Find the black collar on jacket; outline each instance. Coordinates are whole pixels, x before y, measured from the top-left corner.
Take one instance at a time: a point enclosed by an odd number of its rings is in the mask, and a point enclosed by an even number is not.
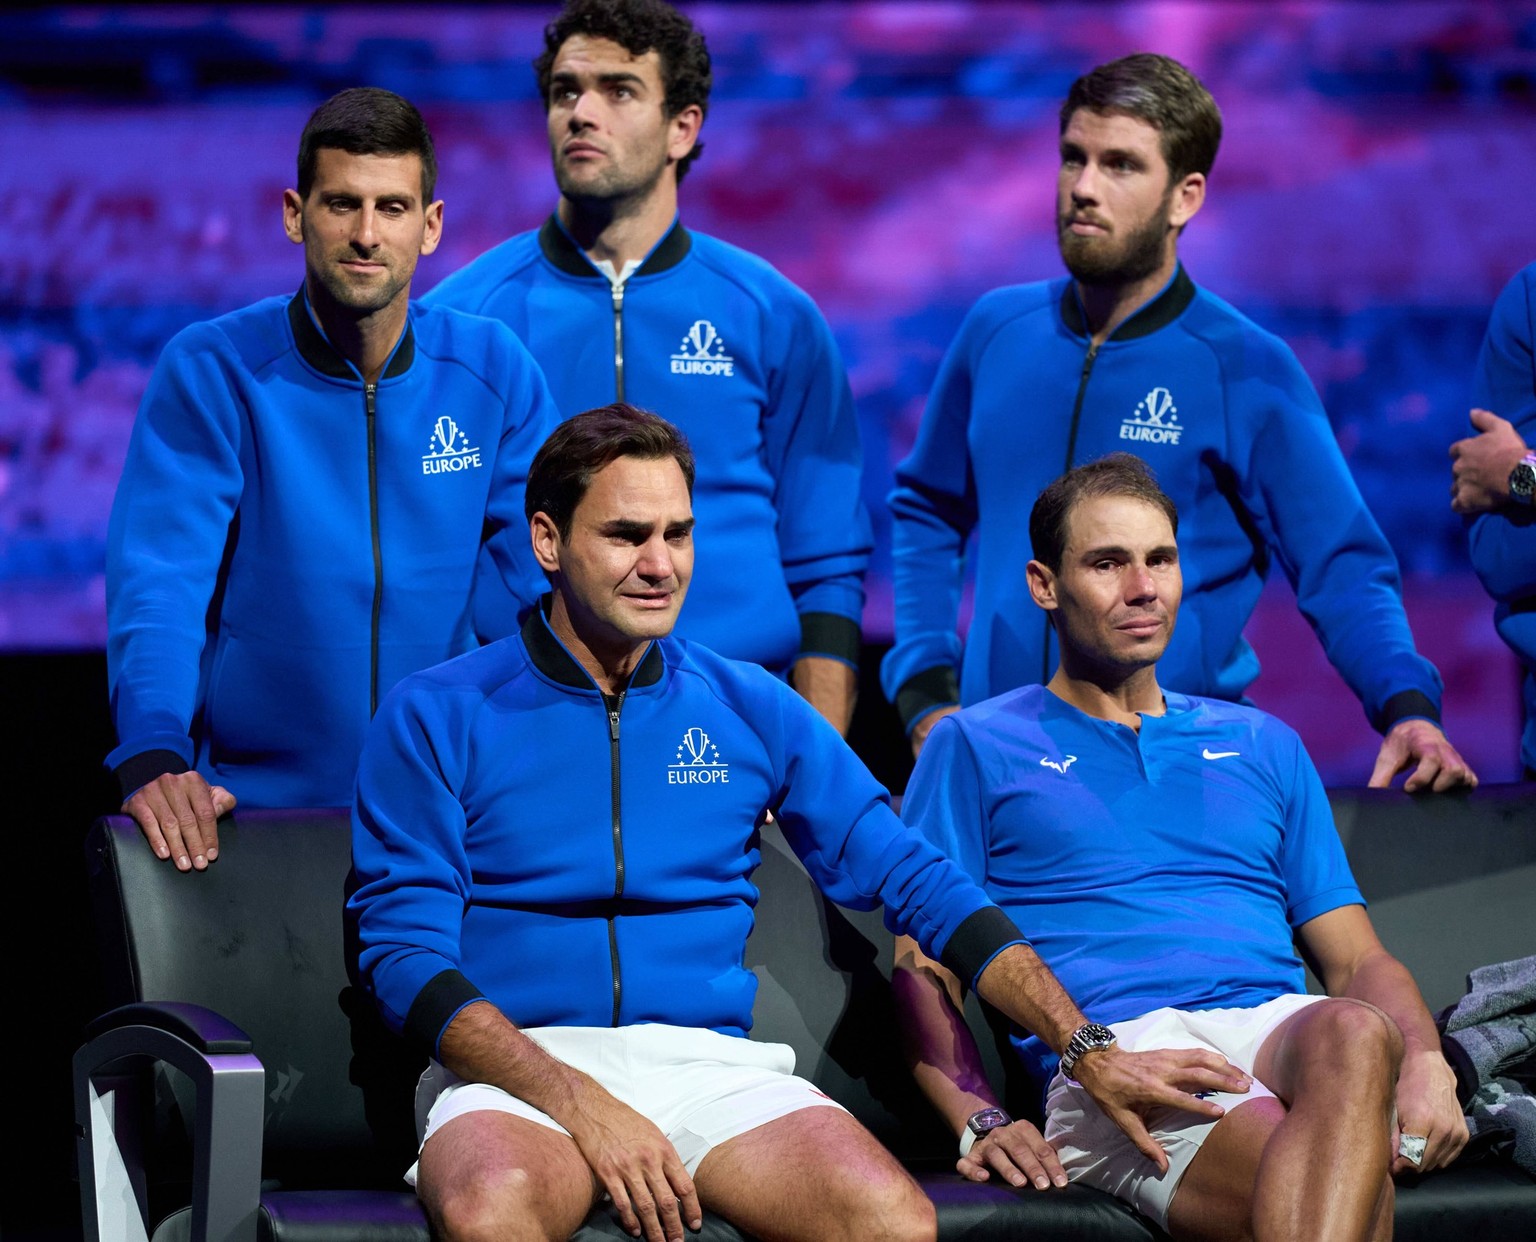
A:
[[[1147,336],[1171,324],[1188,306],[1198,290],[1180,264],[1173,279],[1162,292],[1119,325],[1106,340],[1127,340]],[[1064,288],[1060,303],[1060,313],[1068,329],[1080,337],[1089,335],[1075,281],[1069,279]]]
[[[528,616],[523,623],[521,634],[532,661],[539,671],[559,685],[588,691],[597,688],[593,679],[552,631],[546,619],[554,596],[548,595]],[[645,655],[630,677],[625,689],[629,690],[653,685],[661,679],[664,669],[664,662],[659,641],[652,641]]]
[[[287,305],[288,317],[300,355],[320,373],[329,377],[346,380],[357,380],[358,372],[333,346],[316,325],[308,308],[305,291],[302,287]],[[414,331],[408,315],[403,336],[380,380],[389,379],[404,373],[410,367],[414,357]]]
[[[541,227],[538,239],[541,250],[547,260],[560,271],[568,275],[586,278],[603,277],[552,214]],[[691,236],[678,219],[633,275],[647,276],[673,268],[686,257],[691,248]]]

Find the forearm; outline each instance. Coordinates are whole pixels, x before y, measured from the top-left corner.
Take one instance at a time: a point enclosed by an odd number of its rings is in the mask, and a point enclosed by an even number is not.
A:
[[[1064,1050],[1071,1037],[1087,1020],[1049,968],[1028,944],[1016,944],[1004,949],[988,965],[977,980],[977,992],[1012,1020],[1038,1036],[1058,1053]]]
[[[846,736],[850,725],[857,693],[857,674],[853,668],[839,660],[821,656],[805,655],[796,661],[791,673],[793,687],[842,735]]]
[[[897,937],[892,985],[906,1059],[921,1089],[955,1134],[961,1133],[968,1118],[981,1109],[999,1104],[985,1074],[980,1053],[960,1008],[959,985],[952,975],[923,954],[910,937]]]
[[[564,1125],[579,1110],[582,1097],[593,1085],[590,1079],[546,1052],[487,1000],[465,1005],[442,1033],[437,1060],[462,1079],[494,1085],[537,1108]]]
[[[1406,967],[1384,950],[1369,954],[1355,969],[1336,994],[1368,1002],[1391,1017],[1405,1039],[1405,1059],[1426,1051],[1438,1056],[1440,1048],[1439,1034],[1416,983]]]

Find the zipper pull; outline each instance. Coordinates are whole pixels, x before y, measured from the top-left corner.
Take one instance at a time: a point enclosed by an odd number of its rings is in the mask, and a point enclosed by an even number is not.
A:
[[[612,701],[612,705],[608,712],[611,740],[616,743],[620,740],[620,714],[627,689],[619,693]]]
[[[367,416],[371,418],[376,414],[376,400],[377,384],[373,382],[365,383],[365,407]]]

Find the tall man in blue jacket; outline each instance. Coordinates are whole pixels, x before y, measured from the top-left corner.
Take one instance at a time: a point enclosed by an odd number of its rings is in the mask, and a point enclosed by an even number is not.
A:
[[[1390,1238],[1393,1219],[1392,1171],[1441,1168],[1459,1152],[1468,1134],[1435,1026],[1408,971],[1383,949],[1364,910],[1319,779],[1293,730],[1254,708],[1178,693],[1161,685],[1159,661],[1176,630],[1182,592],[1180,515],[1136,456],[1116,454],[1069,472],[1042,492],[1029,519],[1028,591],[1056,631],[1061,660],[1048,685],[1030,685],[964,709],[935,727],[910,782],[902,813],[1029,929],[1033,946],[1124,1047],[1175,1046],[1218,1052],[1255,1079],[1220,1120],[1171,1109],[1150,1120],[1169,1164],[1145,1161],[1079,1087],[1080,1070],[1022,1031],[1014,1034],[1017,1051],[1045,1096],[1045,1134],[999,1111],[956,1005],[959,982],[909,938],[897,948],[896,994],[921,1084],[957,1133],[969,1135],[958,1168],[967,1176],[1046,1188],[1064,1175],[1119,1195],[1180,1239],[1298,1238],[1318,1242]],[[1306,995],[1298,944],[1330,995]]]
[[[353,819],[360,976],[388,1022],[433,1052],[416,1101],[424,1141],[413,1178],[439,1237],[569,1237],[605,1191],[631,1233],[678,1242],[708,1208],[755,1236],[785,1239],[932,1239],[933,1207],[895,1160],[839,1106],[794,1074],[788,1048],[748,1040],[757,979],[742,963],[753,916],[759,828],[770,811],[813,877],[834,900],[865,910],[883,903],[891,928],[909,935],[1056,1051],[1073,1046],[1091,1026],[1006,919],[961,872],[896,818],[882,789],[816,711],[770,672],[670,636],[693,573],[692,455],[677,429],[657,417],[620,404],[568,419],[538,453],[526,489],[533,547],[554,591],[515,636],[402,681],[382,705],[363,750]],[[1214,1053],[1103,1049],[1082,1055],[1079,1079],[1152,1163],[1167,1159],[1146,1134],[1140,1114],[1168,1104],[1215,1118],[1222,1110],[1189,1093],[1247,1084]]]
[[[1518,271],[1498,297],[1479,356],[1474,377],[1471,421],[1475,434],[1452,444],[1453,471],[1452,500],[1454,510],[1470,517],[1469,544],[1473,566],[1494,602],[1497,631],[1525,666],[1521,758],[1527,780],[1536,780],[1536,452],[1531,447],[1536,441],[1536,263]]]
[[[699,138],[711,87],[710,59],[701,32],[663,0],[571,0],[545,32],[545,50],[535,63],[560,199],[540,229],[512,237],[446,280],[424,300],[503,320],[525,341],[548,378],[557,406],[566,416],[616,399],[664,412],[687,432],[698,456],[699,578],[681,632],[726,655],[790,674],[793,684],[843,733],[854,703],[865,571],[872,537],[860,496],[862,453],[849,385],[827,323],[808,297],[758,257],[684,227],[678,219],[678,184],[703,151]]]
[[[1060,250],[1071,278],[994,290],[974,306],[941,366],[913,450],[899,467],[892,497],[896,642],[881,671],[884,685],[918,748],[942,714],[1018,686],[1049,680],[1057,655],[1050,627],[1028,599],[1023,540],[1028,501],[1062,470],[1120,448],[1151,463],[1184,515],[1185,619],[1161,664],[1164,684],[1183,692],[1237,700],[1258,674],[1258,661],[1242,635],[1273,558],[1285,572],[1331,660],[1385,738],[1369,782],[1380,787],[1411,765],[1405,788],[1441,790],[1476,779],[1439,728],[1441,678],[1416,651],[1402,605],[1396,559],[1358,493],[1311,383],[1286,345],[1192,282],[1176,258],[1179,234],[1202,207],[1222,121],[1210,94],[1187,70],[1167,57],[1140,53],[1099,67],[1075,82],[1061,108],[1056,220]],[[963,651],[956,630],[961,554],[975,531],[975,610]]]
[[[414,106],[388,91],[360,88],[341,92],[314,111],[300,140],[297,187],[284,193],[283,224],[289,239],[305,249],[305,278],[300,290],[185,329],[167,345],[143,398],[111,516],[107,558],[109,680],[119,745],[107,759],[151,848],[183,870],[203,868],[218,856],[216,818],[239,798],[248,806],[346,806],[365,727],[382,694],[401,676],[467,650],[476,643],[470,617],[476,580],[530,606],[544,586],[529,552],[520,512],[526,465],[556,420],[547,388],[530,356],[505,327],[447,310],[408,304],[417,259],[437,248],[443,222],[431,138]]]

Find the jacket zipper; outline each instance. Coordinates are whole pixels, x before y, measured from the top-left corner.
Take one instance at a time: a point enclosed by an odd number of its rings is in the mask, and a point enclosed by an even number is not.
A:
[[[379,523],[376,442],[376,383],[366,383],[364,387],[367,434],[367,451],[370,519],[374,573],[374,591],[372,605],[370,645],[370,719],[376,714],[378,705],[379,671],[379,638],[383,583],[383,567]]]
[[[626,692],[621,691],[616,697],[604,696],[608,719],[611,763],[611,811],[615,872],[615,900],[623,897],[625,873],[622,837],[620,784],[620,716]],[[612,1026],[619,1026],[622,993],[620,963],[616,929],[616,915],[609,915],[608,932],[613,979],[613,995]]]
[[[612,288],[612,300],[614,316],[614,351],[616,386],[616,400],[622,403],[625,399],[624,366],[622,312],[625,286],[621,283],[613,283]]]
[[[1073,409],[1063,473],[1072,469],[1076,442],[1087,385],[1099,350],[1098,343],[1090,342],[1083,364]],[[1042,646],[1042,658],[1041,685],[1050,680],[1051,643],[1052,631],[1048,614],[1043,614],[1044,640]]]

